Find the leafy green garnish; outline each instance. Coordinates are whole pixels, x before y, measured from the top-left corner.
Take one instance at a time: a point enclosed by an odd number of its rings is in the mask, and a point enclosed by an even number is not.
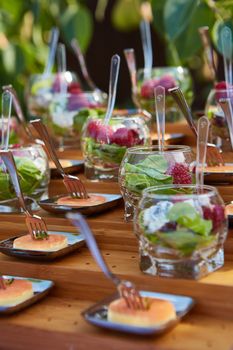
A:
[[[157,170],[157,172],[164,173],[167,171],[168,167],[168,163],[164,156],[160,155],[150,155],[137,165],[143,168],[144,167]]]
[[[124,167],[126,175],[125,176],[125,184],[128,189],[133,192],[137,193],[141,193],[145,188],[158,185],[168,184],[172,184],[172,176],[165,174],[168,168],[168,164],[165,158],[161,155],[150,155],[139,163],[135,164],[126,163]]]
[[[103,161],[103,162],[107,162],[111,163],[120,164],[123,158],[127,148],[123,146],[119,146],[114,144],[103,144],[97,143],[91,138],[85,138],[85,147],[87,154],[89,154],[93,157],[97,157]]]
[[[68,132],[69,134],[69,128],[67,127],[62,127],[59,125],[55,123],[52,123],[52,127],[55,134],[55,135],[60,136],[65,136]]]
[[[44,175],[39,168],[37,168],[35,164],[29,159],[25,157],[14,157],[19,178],[21,187],[24,194],[29,195],[33,193],[35,189],[39,188],[44,180]],[[0,167],[0,200],[10,199],[16,197],[15,192],[11,183],[10,177],[8,173],[3,172]]]
[[[209,235],[212,229],[212,221],[203,219],[200,214],[196,211],[194,207],[188,203],[182,202],[178,202],[180,203],[175,203],[168,213],[167,216],[170,221],[176,222],[180,225],[187,228],[191,229],[192,231],[205,236]]]
[[[155,234],[151,235],[146,235],[149,241],[153,243],[172,248],[179,250],[183,255],[187,256],[192,254],[196,250],[208,246],[216,240],[216,237],[212,235],[208,236],[201,236],[194,233],[188,231],[184,231],[180,230],[181,231],[171,231],[166,233],[162,232],[158,232],[158,236]]]

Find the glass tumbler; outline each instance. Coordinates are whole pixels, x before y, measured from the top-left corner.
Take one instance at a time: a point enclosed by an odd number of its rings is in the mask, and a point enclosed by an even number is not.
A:
[[[55,94],[48,107],[48,116],[47,120],[48,128],[55,142],[60,149],[76,147],[79,148],[82,128],[86,121],[89,115],[97,115],[97,111],[95,114],[95,109],[97,109],[105,107],[107,102],[107,95],[96,90],[96,91],[73,93],[61,94],[59,93]]]
[[[48,196],[48,186],[50,178],[50,174],[48,160],[47,156],[42,146],[35,144],[27,146],[22,146],[14,148],[10,148],[14,157],[22,191],[26,200],[28,207],[33,210],[40,209],[36,202]],[[18,202],[10,177],[5,167],[3,162],[0,157],[0,212],[16,212],[20,210]]]
[[[218,103],[221,98],[230,98],[232,106],[233,108],[233,88],[228,89],[224,89],[215,87],[215,88],[211,90],[207,99],[205,110],[205,115],[209,117],[210,123],[210,136],[209,138],[210,142],[216,144],[223,151],[232,151],[229,132],[226,120],[223,111]]]
[[[117,181],[118,177],[119,167],[124,156],[128,148],[134,146],[151,145],[150,132],[148,126],[148,114],[144,115],[141,111],[137,111],[133,114],[129,114],[127,112],[114,114],[111,118],[108,125],[104,125],[104,116],[98,118],[94,117],[90,117],[84,127],[82,138],[82,146],[85,163],[85,173],[86,177],[92,180],[98,180]]]
[[[143,272],[153,275],[178,278],[198,279],[219,268],[224,265],[224,257],[223,244],[226,238],[228,229],[224,203],[216,188],[210,186],[182,185],[165,185],[160,187],[156,186],[144,190],[136,212],[134,229],[139,242],[140,268]]]
[[[79,81],[76,74],[72,72],[67,71],[64,73],[56,73],[58,74],[53,73],[44,75],[45,74],[34,74],[30,76],[27,84],[25,90],[25,96],[28,114],[30,120],[38,118],[42,118],[45,122],[48,114],[48,109],[49,105],[53,98],[54,94],[60,91],[61,87],[61,80],[65,80],[68,85],[68,92],[73,93],[78,93],[82,91]]]
[[[155,185],[174,184],[192,184],[194,181],[194,176],[193,172],[194,168],[194,155],[190,147],[181,145],[173,146],[169,145],[164,147],[164,151],[160,151],[159,146],[145,147],[133,147],[128,149],[122,161],[119,171],[119,181],[120,189],[124,199],[125,205],[125,212],[124,216],[126,221],[132,221],[134,213],[142,194],[142,191],[147,188]]]
[[[132,92],[133,94],[133,100],[142,108],[148,111],[153,114],[155,109],[154,100],[154,90],[157,86],[161,85],[165,88],[166,96],[166,122],[174,122],[182,118],[182,115],[176,103],[172,97],[168,94],[168,89],[173,88],[176,86],[180,86],[187,100],[189,105],[191,105],[193,98],[192,80],[189,72],[186,68],[180,67],[162,67],[152,68],[152,70],[148,71],[144,69],[139,69],[137,72],[137,90]]]

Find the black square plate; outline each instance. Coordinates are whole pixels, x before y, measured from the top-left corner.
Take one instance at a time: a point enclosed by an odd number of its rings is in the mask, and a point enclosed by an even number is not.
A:
[[[187,314],[194,304],[194,300],[190,297],[178,295],[159,293],[144,291],[140,291],[141,296],[146,297],[153,298],[157,298],[167,300],[173,303],[176,311],[177,318],[161,326],[147,327],[142,327],[111,322],[112,321],[108,321],[107,316],[108,305],[119,296],[117,294],[113,295],[106,299],[92,306],[86,310],[82,312],[82,316],[86,319],[85,320],[94,325],[104,328],[123,332],[136,334],[141,335],[153,335],[160,334],[172,328]]]
[[[14,276],[4,276],[6,275],[2,276],[9,279],[13,278],[16,279],[21,279],[30,281],[32,283],[34,295],[29,299],[26,300],[26,301],[9,306],[0,306],[0,315],[8,315],[20,311],[25,308],[37,302],[47,295],[50,290],[54,285],[54,282],[53,282],[49,280],[44,280],[27,278]]]
[[[13,248],[13,243],[14,239],[18,238],[19,236],[12,237],[7,239],[0,242],[0,252],[9,256],[12,256],[17,258],[42,260],[47,261],[62,257],[68,254],[81,247],[85,244],[85,240],[83,235],[74,233],[62,232],[49,231],[48,234],[62,234],[66,236],[68,240],[68,246],[57,251],[53,251],[49,252],[28,250],[18,249]]]
[[[93,193],[91,194],[100,195],[104,197],[105,197],[106,201],[103,203],[97,205],[86,207],[74,207],[66,205],[63,205],[57,204],[57,200],[62,197],[67,196],[67,194],[56,196],[43,200],[40,201],[39,204],[43,209],[49,212],[58,213],[64,213],[74,211],[79,212],[85,215],[92,215],[109,209],[116,206],[117,205],[121,202],[122,202],[122,196],[118,194],[105,194]]]

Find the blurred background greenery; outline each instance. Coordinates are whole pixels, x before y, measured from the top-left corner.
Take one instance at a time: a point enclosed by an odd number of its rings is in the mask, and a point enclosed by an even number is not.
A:
[[[143,65],[139,28],[141,18],[140,7],[143,0],[10,0],[0,0],[0,85],[12,83],[22,99],[25,85],[30,74],[43,71],[48,52],[48,43],[51,26],[57,26],[60,30],[60,40],[64,42],[69,50],[68,57],[68,67],[77,71],[77,63],[70,49],[70,42],[72,38],[77,38],[83,51],[86,52],[87,61],[91,74],[99,87],[106,91],[108,87],[108,81],[110,58],[112,54],[118,52],[123,58],[122,50],[127,47],[135,47],[139,67]],[[233,0],[151,0],[153,15],[152,32],[154,55],[154,65],[184,65],[190,68],[195,81],[196,89],[202,89],[204,97],[206,95],[211,83],[210,79],[203,69],[203,52],[197,28],[204,25],[209,25],[213,43],[217,53],[221,52],[219,33],[222,26],[226,24],[233,29]],[[125,63],[123,63],[118,96],[120,105],[128,104],[130,100],[130,83]],[[222,76],[222,69],[221,58],[219,55],[219,80]],[[196,103],[197,107],[201,107],[203,102],[201,98]]]

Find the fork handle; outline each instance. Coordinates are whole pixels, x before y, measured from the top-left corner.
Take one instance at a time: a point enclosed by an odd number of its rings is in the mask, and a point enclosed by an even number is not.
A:
[[[40,137],[44,143],[49,154],[49,155],[55,164],[58,170],[64,179],[65,175],[65,172],[61,164],[58,159],[58,158],[54,149],[54,145],[53,144],[46,128],[42,122],[40,122],[42,121],[38,119],[30,122],[38,133]]]
[[[136,63],[135,52],[133,48],[129,48],[124,50],[124,53],[128,68],[130,75],[132,87],[132,90],[135,91],[137,90],[137,86],[136,69]]]
[[[7,168],[11,178],[15,192],[18,199],[21,207],[25,213],[26,215],[30,216],[32,215],[26,206],[25,200],[23,195],[19,181],[19,177],[18,176],[15,162],[11,151],[7,150],[1,150],[0,153],[0,155],[6,167]]]
[[[110,271],[98,247],[97,243],[93,234],[83,216],[77,213],[69,213],[68,212],[67,217],[72,220],[73,224],[78,228],[80,228],[81,233],[85,236],[85,239],[88,247],[92,255],[96,262],[107,278],[109,278],[117,287],[121,282],[121,280],[114,274]]]
[[[155,89],[154,93],[155,97],[156,119],[157,129],[158,138],[159,150],[162,151],[164,150],[164,145],[165,125],[165,88],[162,86],[157,86]]]
[[[120,56],[116,54],[112,56],[110,70],[109,90],[108,98],[108,102],[106,114],[104,120],[104,124],[106,125],[108,124],[113,112],[114,107],[116,98],[116,93],[118,80],[120,63]]]
[[[197,147],[196,168],[196,184],[201,187],[203,186],[204,182],[204,169],[206,158],[206,154],[208,135],[210,123],[207,117],[203,116],[198,121],[198,126]]]
[[[197,130],[195,124],[194,125],[192,114],[187,102],[181,89],[177,86],[168,90],[177,104],[185,118],[195,136],[197,137]]]
[[[85,60],[84,56],[82,52],[77,39],[73,38],[71,41],[71,46],[79,62],[81,69],[83,75],[85,79],[91,90],[97,90],[97,88],[93,81],[92,80],[89,74]]]
[[[25,132],[31,141],[34,143],[35,141],[30,129],[28,128],[25,117],[24,115],[16,92],[12,85],[6,85],[2,87],[3,91],[7,91],[11,92],[13,98],[13,102],[12,100],[15,109],[17,118],[19,122],[22,126],[23,127]]]

